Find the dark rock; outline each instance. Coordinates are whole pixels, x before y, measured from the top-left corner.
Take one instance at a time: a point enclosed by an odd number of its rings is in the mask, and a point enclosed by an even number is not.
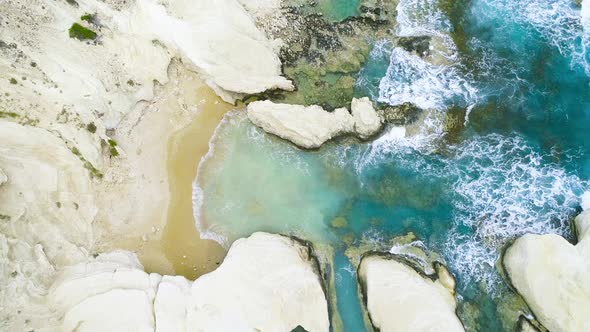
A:
[[[417,120],[422,110],[413,104],[411,103],[403,103],[405,104],[394,106],[383,104],[378,105],[378,113],[386,123],[397,125],[406,125],[411,123]]]
[[[399,37],[396,41],[397,45],[409,52],[414,52],[421,56],[428,55],[429,51],[431,36],[413,36],[411,37]]]

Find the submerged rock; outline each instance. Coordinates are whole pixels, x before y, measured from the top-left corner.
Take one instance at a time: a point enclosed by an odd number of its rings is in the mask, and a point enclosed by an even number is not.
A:
[[[586,331],[590,330],[590,273],[590,210],[586,210],[575,219],[575,225],[579,241],[577,245],[573,245],[563,238],[554,234],[539,235],[535,234],[527,234],[517,239],[505,252],[503,259],[504,266],[512,284],[524,298],[538,320],[548,329],[555,332],[564,331]]]
[[[367,60],[374,40],[391,38],[390,29],[395,23],[397,1],[363,0],[359,7],[360,16],[347,18],[334,23],[326,16],[318,12],[321,6],[316,6],[307,1],[287,0],[281,3],[272,14],[256,15],[257,25],[263,29],[269,38],[279,41],[282,45],[280,57],[285,75],[295,83],[297,90],[293,92],[280,92],[264,95],[275,101],[292,104],[319,105],[328,110],[346,106],[353,97],[357,75]],[[245,6],[254,13],[260,13],[255,6]],[[252,0],[240,0],[245,3]]]
[[[250,121],[265,131],[290,141],[300,147],[309,149],[318,148],[328,140],[344,134],[355,134],[364,139],[374,135],[381,129],[381,119],[368,98],[352,99],[352,116],[345,107],[340,108],[330,113],[317,105],[309,106],[274,103],[270,101],[256,101],[249,104],[247,110]]]
[[[218,269],[192,282],[182,277],[163,276],[146,273],[134,254],[120,251],[100,255],[89,262],[71,266],[63,270],[51,289],[48,298],[52,306],[63,315],[62,331],[182,331],[186,330],[205,331],[290,331],[298,327],[311,331],[329,331],[329,320],[327,302],[317,264],[308,245],[285,236],[262,233],[256,233],[248,238],[237,240],[231,247],[225,260]]]
[[[450,37],[445,38],[444,35],[423,35],[421,36],[409,36],[397,37],[395,40],[395,44],[410,53],[417,55],[430,63],[437,66],[445,66],[450,64],[455,57],[454,53],[455,51],[452,42],[450,41]]]
[[[454,287],[454,282],[449,281],[450,273],[445,270],[443,281],[436,275],[427,275],[406,264],[402,257],[386,253],[373,253],[363,257],[359,265],[358,274],[366,306],[372,323],[376,330],[385,332],[392,331],[465,331],[455,312],[456,306],[456,301],[453,295],[454,289],[446,287]]]
[[[396,125],[406,125],[411,123],[417,120],[422,110],[413,104],[411,103],[405,103],[403,104],[394,106],[383,104],[382,105],[378,112],[381,117],[385,123],[390,123]]]

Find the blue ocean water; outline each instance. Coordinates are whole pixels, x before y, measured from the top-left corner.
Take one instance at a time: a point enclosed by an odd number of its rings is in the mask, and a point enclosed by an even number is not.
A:
[[[243,114],[233,113],[221,125],[213,142],[215,147],[195,182],[198,217],[202,229],[222,235],[227,242],[258,230],[295,234],[334,249],[335,286],[339,313],[346,331],[364,331],[365,327],[356,288],[356,274],[344,251],[367,242],[385,243],[393,237],[413,232],[431,249],[442,254],[451,270],[458,277],[459,313],[468,330],[490,331],[509,330],[517,323],[505,307],[510,291],[497,270],[500,251],[512,239],[527,232],[560,234],[573,240],[569,224],[580,209],[580,196],[590,188],[590,136],[586,130],[590,125],[590,62],[586,53],[586,38],[579,7],[571,0],[466,0],[449,3],[435,0],[399,0],[397,34],[402,36],[427,35],[438,38],[445,47],[445,64],[434,64],[383,41],[378,41],[358,80],[358,93],[392,105],[411,102],[429,110],[411,137],[400,137],[387,130],[372,143],[343,138],[329,143],[317,151],[303,151],[252,126]],[[444,113],[453,107],[465,110],[464,126],[449,139],[445,129]],[[336,225],[333,221],[336,217],[347,222]]]

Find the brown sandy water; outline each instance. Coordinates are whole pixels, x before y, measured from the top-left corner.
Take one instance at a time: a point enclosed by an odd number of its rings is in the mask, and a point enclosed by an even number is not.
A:
[[[160,243],[161,248],[167,259],[172,265],[177,275],[182,275],[190,279],[195,279],[199,276],[215,269],[221,263],[227,251],[215,241],[201,239],[194,220],[192,201],[192,184],[197,174],[198,165],[201,159],[209,151],[209,142],[216,128],[226,112],[236,109],[236,107],[224,102],[207,86],[202,86],[196,93],[201,99],[197,106],[200,111],[194,118],[189,125],[172,135],[168,143],[169,156],[167,163],[169,176],[170,196],[170,203],[168,209],[167,223],[164,229]]]

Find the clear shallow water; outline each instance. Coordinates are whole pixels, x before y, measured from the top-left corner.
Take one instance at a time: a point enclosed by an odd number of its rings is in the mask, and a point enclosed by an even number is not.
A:
[[[585,40],[579,9],[567,0],[475,0],[465,4],[457,0],[449,16],[435,0],[402,0],[398,12],[406,13],[396,33],[403,35],[424,34],[448,37],[457,44],[447,66],[434,66],[413,55],[384,43],[378,43],[359,79],[358,93],[393,105],[410,101],[435,110],[418,136],[403,139],[386,132],[374,142],[362,143],[352,140],[331,142],[318,151],[304,152],[253,127],[242,114],[232,114],[218,130],[214,152],[205,163],[196,184],[204,194],[195,198],[204,205],[198,212],[203,228],[224,236],[226,242],[260,230],[295,234],[336,248],[335,266],[338,307],[346,331],[362,331],[364,327],[356,294],[356,277],[342,250],[359,244],[364,237],[380,241],[412,231],[431,249],[440,252],[458,278],[461,316],[470,330],[509,330],[516,322],[504,314],[508,290],[495,269],[500,251],[507,242],[526,232],[561,234],[571,239],[570,222],[579,209],[580,197],[589,188],[590,168],[590,97]],[[452,105],[470,109],[466,126],[451,143],[441,138],[444,134],[439,114]],[[476,306],[475,316],[467,308]]]

